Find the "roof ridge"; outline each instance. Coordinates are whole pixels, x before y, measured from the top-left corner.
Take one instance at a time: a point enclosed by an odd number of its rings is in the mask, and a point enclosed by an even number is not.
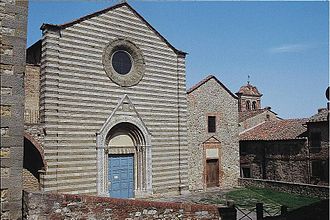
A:
[[[59,24],[53,24],[43,23],[40,29],[43,30],[47,28],[59,29],[63,29],[93,17],[115,9],[124,6],[126,6],[138,17],[163,41],[178,55],[185,56],[189,53],[176,49],[172,44],[169,43],[167,39],[160,34],[152,25],[148,22],[131,6],[126,2],[122,2],[101,10],[86,15],[74,20],[73,21],[58,25]]]
[[[187,90],[187,94],[191,93],[192,92],[204,84],[208,81],[213,78],[214,79],[215,79],[217,83],[225,89],[233,98],[238,99],[238,97],[231,92],[224,84],[213,75],[208,75],[208,76],[194,85],[189,89]]]

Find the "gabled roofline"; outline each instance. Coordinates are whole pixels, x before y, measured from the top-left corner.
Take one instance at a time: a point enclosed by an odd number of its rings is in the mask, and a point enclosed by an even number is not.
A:
[[[42,30],[48,29],[59,30],[66,28],[98,15],[102,14],[114,9],[119,8],[123,6],[126,6],[138,17],[159,37],[178,55],[185,57],[188,53],[182,51],[177,49],[166,40],[156,29],[152,27],[152,25],[145,20],[141,15],[126,2],[123,2],[107,8],[87,15],[67,23],[61,24],[60,25],[54,24],[43,23],[41,27],[39,28]]]
[[[215,81],[228,92],[233,98],[238,99],[238,97],[233,94],[226,86],[222,83],[213,75],[210,75],[208,76],[204,79],[190,88],[187,92],[187,94],[191,93],[192,92],[207,82],[211,79],[217,80]]]
[[[207,143],[210,139],[214,138],[216,140],[220,143],[222,142],[218,139],[220,138],[217,138],[217,137],[213,135],[214,136],[212,136],[208,138],[204,141],[201,143],[203,144]]]

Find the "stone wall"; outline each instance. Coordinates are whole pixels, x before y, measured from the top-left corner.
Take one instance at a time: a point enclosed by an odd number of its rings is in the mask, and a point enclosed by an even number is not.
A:
[[[321,144],[320,148],[309,147],[310,158],[310,162],[311,178],[310,180],[312,184],[323,185],[329,185],[329,121],[322,121],[320,122],[311,122],[307,123],[308,129],[309,138],[311,137],[311,133],[314,132],[320,132],[321,136]],[[319,176],[314,175],[312,171],[313,169],[313,162],[316,161],[322,162],[323,175],[322,178]],[[309,141],[309,146],[311,145]]]
[[[23,135],[24,95],[23,80],[25,68],[26,33],[27,27],[28,0],[24,1],[12,0],[2,0],[0,3],[0,33],[1,37],[0,52],[1,112],[1,138],[1,149],[0,153],[1,163],[1,185],[0,189],[1,197],[1,219],[21,219],[22,178],[23,158]]]
[[[239,157],[238,134],[238,102],[236,97],[232,94],[214,77],[210,76],[199,86],[188,93],[188,137],[190,154],[189,163],[189,184],[191,190],[198,190],[206,188],[206,180],[205,176],[206,168],[206,148],[218,141],[218,147],[219,173],[219,186],[222,188],[228,188],[237,185],[237,179],[239,176]],[[208,132],[208,116],[216,116],[216,132]]]
[[[250,169],[250,174],[252,178],[268,179],[272,180],[294,182],[305,183],[309,183],[309,166],[307,141],[304,139],[298,139],[296,140],[265,141],[240,141],[240,162],[241,168],[245,167]]]
[[[24,192],[24,217],[27,219],[128,219],[210,219],[219,219],[220,215],[222,220],[236,219],[235,210],[234,208],[219,207],[212,205],[205,205],[185,203],[161,202],[156,202],[125,199],[119,199],[81,195],[56,194],[52,194],[37,192]],[[230,216],[231,213],[231,219],[223,215]]]
[[[251,187],[266,188],[278,191],[296,194],[307,196],[323,198],[328,199],[329,197],[329,190],[330,188],[327,186],[320,186],[308,184],[279,181],[269,180],[265,180],[246,178],[239,178],[239,185],[242,186],[247,187]]]

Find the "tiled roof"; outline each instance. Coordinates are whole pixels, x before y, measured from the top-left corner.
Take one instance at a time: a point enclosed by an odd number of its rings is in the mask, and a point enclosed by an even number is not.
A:
[[[239,137],[240,140],[263,140],[267,141],[274,140],[285,140],[300,139],[303,137],[303,133],[307,131],[307,128],[303,126],[307,121],[309,119],[290,119],[286,120],[267,121],[255,127],[240,134]]]
[[[185,56],[187,53],[177,49],[166,40],[157,30],[152,27],[150,23],[149,23],[136,11],[126,2],[123,2],[99,11],[92,13],[72,21],[60,25],[54,24],[49,24],[45,23],[39,28],[42,30],[49,28],[58,29],[62,29],[73,25],[79,23],[83,21],[107,12],[123,6],[127,6],[131,11],[145,23],[150,29],[168,45],[176,54],[180,55]]]
[[[326,108],[321,108],[323,109],[319,109],[317,114],[316,114],[309,118],[308,122],[316,122],[329,121],[329,110]]]
[[[241,122],[253,117],[266,111],[267,110],[265,107],[264,109],[260,109],[248,111],[239,112],[239,122]]]
[[[257,87],[254,86],[248,83],[247,85],[242,86],[236,94],[248,95],[253,96],[262,96],[262,94],[258,91]]]
[[[204,84],[211,79],[217,80],[215,81],[226,90],[233,98],[237,99],[237,96],[235,95],[223,84],[214,76],[212,75],[207,76],[205,79],[204,79],[193,86],[188,90],[187,91],[188,94],[192,92]]]

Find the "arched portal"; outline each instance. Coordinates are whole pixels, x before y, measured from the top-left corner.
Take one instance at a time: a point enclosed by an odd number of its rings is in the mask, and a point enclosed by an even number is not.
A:
[[[98,193],[100,196],[121,197],[121,198],[140,197],[145,196],[152,193],[151,180],[151,156],[150,135],[143,123],[138,118],[127,116],[123,117],[119,116],[115,116],[112,120],[108,120],[97,135],[98,163]]]
[[[23,185],[24,189],[31,190],[40,190],[40,170],[44,170],[45,168],[45,164],[43,158],[43,156],[38,148],[39,147],[41,146],[35,146],[35,141],[30,141],[31,137],[27,136],[30,138],[24,137],[24,146],[23,167]]]
[[[145,175],[144,150],[143,148],[146,144],[143,134],[136,126],[130,123],[124,122],[116,125],[109,131],[106,142],[108,157],[108,189],[110,197],[125,198],[130,198],[134,197],[135,191],[138,189],[142,189],[145,187],[143,178]]]

